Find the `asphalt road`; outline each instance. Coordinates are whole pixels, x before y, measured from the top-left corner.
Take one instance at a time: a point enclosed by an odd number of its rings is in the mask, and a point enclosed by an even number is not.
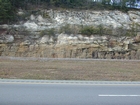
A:
[[[140,105],[140,82],[122,82],[98,81],[50,81],[43,81],[35,80],[37,81],[31,80],[8,80],[0,79],[0,105]]]

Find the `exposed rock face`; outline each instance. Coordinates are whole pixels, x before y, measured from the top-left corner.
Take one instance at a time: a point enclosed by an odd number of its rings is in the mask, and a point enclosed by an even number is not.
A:
[[[79,11],[65,10],[61,11],[57,10],[41,10],[41,15],[34,16],[36,15],[31,14],[30,18],[25,22],[20,24],[14,25],[14,27],[20,27],[20,26],[24,27],[29,31],[35,31],[42,30],[48,28],[59,28],[59,27],[64,25],[65,24],[82,25],[88,25],[95,26],[102,25],[105,27],[111,28],[113,29],[122,27],[125,29],[129,29],[133,23],[136,23],[140,25],[140,11],[128,11],[128,13],[124,13],[120,11],[107,11],[105,10],[99,11],[83,10]],[[8,28],[8,25],[1,25],[0,28]],[[46,18],[43,14],[47,15]],[[114,33],[115,35],[115,32]]]
[[[54,27],[59,27],[60,25],[67,24],[84,25],[91,25],[95,26],[102,25],[106,27],[112,28],[116,28],[121,27],[128,29],[132,23],[138,23],[140,26],[140,11],[129,11],[128,14],[118,11],[93,11],[89,10],[75,11],[71,11],[65,10],[67,11],[50,10],[45,10],[41,12],[48,14],[48,15],[47,19],[43,19],[41,15],[37,16],[34,20],[36,20],[36,23],[39,25],[38,28],[43,28],[43,26]],[[36,26],[33,22],[32,24],[27,22],[29,25],[27,26],[31,26],[34,29],[32,26],[33,23],[36,28]]]
[[[140,42],[137,42],[137,40],[134,40],[139,36],[137,36],[133,38],[127,37],[123,37],[103,36],[97,36],[85,37],[81,35],[74,35],[60,34],[58,35],[57,36],[57,41],[55,41],[53,37],[50,37],[46,35],[40,38],[33,41],[29,40],[26,38],[22,39],[22,42],[20,39],[20,42],[16,41],[10,44],[2,43],[0,45],[0,56],[7,56],[26,57],[39,57],[58,58],[84,58],[103,59],[140,59]]]
[[[0,29],[2,29],[2,31],[0,31],[0,56],[5,56],[28,57],[37,57],[60,58],[83,58],[106,59],[140,59],[140,32],[137,32],[137,36],[135,37],[131,37],[121,36],[122,32],[116,29],[122,27],[125,29],[129,29],[133,24],[134,23],[138,23],[136,24],[140,25],[140,12],[138,11],[129,11],[128,13],[124,13],[119,11],[92,11],[88,10],[76,11],[71,11],[65,10],[67,11],[47,10],[42,10],[41,13],[46,14],[48,15],[44,18],[41,14],[36,16],[32,14],[29,19],[29,20],[25,22],[21,22],[21,24],[13,25],[0,25]],[[96,35],[92,35],[89,37],[78,34],[73,34],[69,35],[65,34],[56,34],[52,36],[46,34],[42,36],[40,33],[43,30],[53,28],[58,29],[62,26],[67,25],[65,24],[82,25],[90,25],[95,26],[102,25],[111,29],[112,31],[110,34],[108,33],[102,36]],[[4,31],[9,29],[15,29],[10,31]],[[115,35],[119,35],[120,36],[115,36]]]

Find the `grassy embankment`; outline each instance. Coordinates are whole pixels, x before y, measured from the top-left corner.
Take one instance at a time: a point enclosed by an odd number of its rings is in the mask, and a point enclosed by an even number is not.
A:
[[[99,61],[101,60],[93,61],[83,61],[65,60],[57,60],[39,61],[40,60],[33,61],[29,60],[29,61],[18,60],[0,59],[0,78],[25,79],[38,79],[57,80],[98,80],[109,81],[107,80],[116,81],[140,81],[140,61]]]

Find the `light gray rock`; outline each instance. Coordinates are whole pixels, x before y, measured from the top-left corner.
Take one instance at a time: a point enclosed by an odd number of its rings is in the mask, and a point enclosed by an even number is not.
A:
[[[50,37],[49,42],[49,44],[53,44],[54,42],[54,37]]]
[[[127,45],[131,43],[130,42],[129,40],[126,40],[122,42]]]
[[[4,43],[4,41],[0,39],[0,43]]]
[[[4,35],[0,37],[0,43],[10,43],[14,42],[14,36],[12,35]]]
[[[40,40],[39,44],[40,43],[41,44],[45,44],[46,43],[47,44],[48,43],[50,39],[48,35],[44,35]]]
[[[77,35],[78,40],[83,41],[84,39],[85,38],[81,35]]]
[[[14,41],[14,36],[12,35],[6,35],[5,38],[6,42],[9,43],[15,42]]]
[[[37,18],[37,21],[42,22],[44,22],[44,20],[42,16],[40,14]]]
[[[33,31],[34,31],[38,30],[38,26],[39,27],[35,22],[27,22],[22,25],[28,30]]]
[[[139,16],[140,12],[138,11],[128,11],[128,14],[132,22],[135,23],[140,24],[140,14]]]
[[[33,14],[30,16],[30,20],[34,21],[35,20],[35,16]]]
[[[21,9],[20,8],[17,12],[18,15],[24,15],[25,14],[23,10]]]
[[[9,25],[5,24],[1,25],[0,24],[0,29],[8,29],[9,27]]]

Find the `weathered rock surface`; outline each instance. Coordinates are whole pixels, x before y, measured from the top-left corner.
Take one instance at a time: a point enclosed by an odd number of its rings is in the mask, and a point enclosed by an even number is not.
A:
[[[96,11],[86,10],[76,11],[66,10],[62,11],[56,10],[41,10],[41,13],[46,15],[46,17],[42,17],[45,15],[37,15],[31,14],[28,20],[24,22],[20,22],[20,24],[12,25],[0,25],[0,56],[5,56],[28,57],[37,57],[60,58],[83,58],[106,59],[140,59],[140,33],[138,28],[137,30],[137,36],[133,37],[120,36],[124,33],[116,28],[130,29],[133,25],[133,23],[137,23],[137,25],[140,25],[140,11],[129,11],[128,13],[124,13],[119,11]],[[77,25],[90,25],[94,26],[103,25],[103,27],[111,28],[109,29],[113,31],[100,36],[98,35],[85,36],[78,34],[74,34],[68,35],[63,33],[59,34],[51,35],[46,34],[44,35],[39,34],[46,29],[50,29],[53,28],[58,29],[66,24]]]
[[[88,10],[74,11],[64,10],[66,11],[52,10],[43,10],[41,11],[49,16],[47,18],[43,18],[41,15],[34,17],[32,16],[31,20],[33,20],[37,22],[35,23],[31,21],[27,21],[24,25],[29,28],[35,30],[47,27],[49,28],[54,27],[54,28],[62,26],[63,24],[67,24],[84,25],[90,25],[94,26],[103,25],[104,27],[115,28],[123,27],[124,28],[129,29],[131,24],[136,23],[140,25],[140,11],[129,11],[128,13],[124,13],[119,11],[94,11]]]
[[[103,36],[94,36],[88,37],[80,35],[74,35],[60,34],[58,35],[57,36],[57,41],[53,40],[54,38],[46,35],[41,37],[41,38],[34,40],[34,41],[27,38],[25,38],[19,41],[15,42],[10,41],[10,45],[9,43],[1,43],[0,46],[0,56],[7,56],[26,57],[39,57],[58,58],[85,58],[104,59],[140,59],[140,42],[139,42],[136,40],[135,39],[139,36],[133,37],[123,37]]]
[[[30,31],[34,31],[43,30],[47,28],[58,28],[62,26],[64,26],[64,24],[82,25],[88,25],[95,26],[102,25],[105,27],[111,28],[113,29],[122,27],[125,29],[129,29],[133,23],[138,23],[136,24],[140,25],[140,11],[128,11],[128,13],[124,13],[120,11],[115,11],[117,10],[111,11],[104,10],[100,11],[84,10],[79,11],[69,10],[41,10],[40,13],[40,15],[36,15],[32,14],[31,15],[28,20],[23,23],[23,22],[20,23],[16,25],[13,26],[9,25],[12,27],[22,27],[26,28],[26,30]],[[10,27],[7,25],[0,25],[0,28],[5,28],[3,29]],[[45,15],[47,16],[44,16]],[[115,32],[114,33],[115,35]]]

